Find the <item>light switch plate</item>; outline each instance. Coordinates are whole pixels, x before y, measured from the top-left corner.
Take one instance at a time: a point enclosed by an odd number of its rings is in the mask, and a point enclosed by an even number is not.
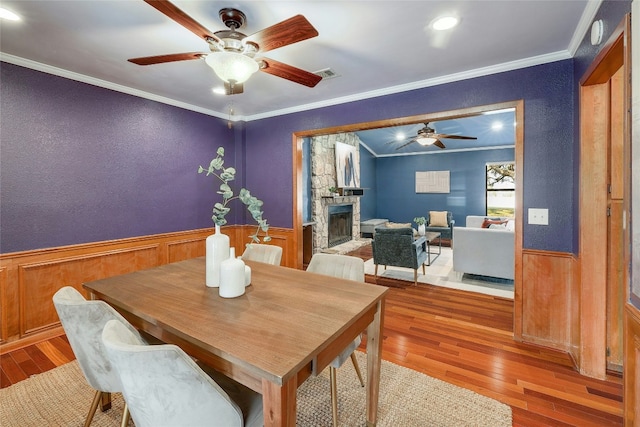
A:
[[[528,208],[528,223],[535,225],[548,225],[548,209],[534,208]]]

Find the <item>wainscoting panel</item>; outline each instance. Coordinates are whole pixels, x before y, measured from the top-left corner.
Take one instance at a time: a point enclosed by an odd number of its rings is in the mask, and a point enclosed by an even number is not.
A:
[[[625,308],[624,318],[625,320],[625,359],[624,374],[625,382],[624,386],[625,426],[636,426],[640,425],[640,311],[628,303]]]
[[[159,250],[158,245],[148,245],[127,249],[93,254],[82,257],[63,258],[42,263],[31,263],[18,266],[18,271],[20,294],[20,305],[21,319],[20,336],[28,335],[57,325],[59,321],[57,314],[51,302],[53,296],[58,289],[65,286],[72,286],[88,296],[82,288],[83,283],[156,266]]]
[[[63,286],[73,286],[88,297],[81,285],[85,282],[113,276],[205,255],[205,238],[214,232],[212,228],[187,231],[84,244],[5,254],[0,254],[0,354],[61,334],[62,330],[51,297]],[[282,265],[293,267],[296,263],[292,229],[270,228],[271,243],[283,248]],[[247,236],[255,230],[250,226],[225,226],[221,231],[229,236],[231,245],[235,246],[238,256],[244,249],[244,243],[248,242]]]
[[[7,291],[6,287],[7,283],[7,268],[3,267],[0,267],[0,345],[4,343],[7,335],[7,304],[7,300],[6,295]]]
[[[205,246],[206,236],[193,239],[188,239],[167,243],[167,260],[161,264],[183,261],[183,260],[205,256]]]
[[[567,253],[533,250],[525,250],[523,252],[523,278],[522,294],[523,307],[522,338],[527,342],[542,345],[564,351],[569,351],[571,342],[571,295],[574,264],[572,255]]]

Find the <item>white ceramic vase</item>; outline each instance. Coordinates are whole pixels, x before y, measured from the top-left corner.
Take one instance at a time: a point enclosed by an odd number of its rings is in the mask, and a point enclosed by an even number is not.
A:
[[[422,224],[418,225],[418,233],[420,236],[424,236],[426,232],[426,228],[425,224]]]
[[[249,286],[251,283],[251,268],[247,265],[245,265],[245,286]]]
[[[235,248],[230,248],[229,257],[220,264],[220,278],[219,295],[224,298],[234,298],[243,295],[245,292],[245,263],[240,259],[235,257]]]
[[[220,287],[220,264],[229,257],[230,245],[230,241],[229,237],[221,232],[220,226],[216,224],[215,229],[215,234],[211,235],[206,238],[206,286],[211,287]]]

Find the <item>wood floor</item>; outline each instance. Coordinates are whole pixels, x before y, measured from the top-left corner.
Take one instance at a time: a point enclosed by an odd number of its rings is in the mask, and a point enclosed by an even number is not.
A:
[[[416,288],[411,283],[379,279],[378,284],[390,287],[386,303],[384,325],[383,359],[405,366],[509,404],[513,409],[513,426],[622,426],[622,378],[612,373],[606,381],[595,380],[579,375],[567,354],[535,346],[515,342],[512,337],[513,304],[511,300],[420,284]],[[64,335],[0,356],[0,386],[5,387],[73,360],[74,356]],[[370,247],[365,247],[351,254],[367,259],[371,258]],[[367,282],[376,283],[374,276],[367,276]]]

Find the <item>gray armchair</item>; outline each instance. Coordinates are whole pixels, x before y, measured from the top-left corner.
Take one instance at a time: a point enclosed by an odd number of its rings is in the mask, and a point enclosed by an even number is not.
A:
[[[445,238],[450,239],[452,247],[453,243],[453,228],[455,224],[455,220],[453,218],[452,212],[446,210],[446,218],[447,226],[438,225],[432,225],[433,222],[431,216],[431,211],[427,218],[427,223],[425,229],[426,232],[437,232],[441,233],[441,238]]]
[[[413,230],[411,227],[403,228],[395,228],[377,227],[372,246],[375,269],[374,273],[377,277],[378,265],[381,264],[385,266],[389,265],[399,267],[410,268],[414,270],[414,285],[417,285],[417,269],[422,266],[423,276],[425,273],[425,266],[424,264],[427,259],[426,244],[426,240],[424,236],[414,240],[413,235]]]

